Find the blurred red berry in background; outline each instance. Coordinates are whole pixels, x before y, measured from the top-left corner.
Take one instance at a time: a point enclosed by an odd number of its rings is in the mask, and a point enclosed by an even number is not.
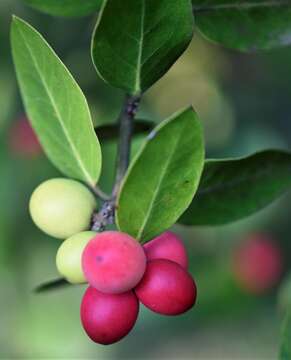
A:
[[[233,268],[235,279],[244,291],[254,294],[260,294],[265,292],[275,286],[279,281],[283,271],[283,256],[280,248],[272,239],[269,235],[257,233],[259,234],[252,234],[242,243],[238,247],[234,252],[233,261]]]
[[[37,137],[29,122],[25,116],[21,116],[20,118],[13,123],[10,129],[9,136],[9,145],[12,153],[16,154],[16,155],[30,158],[38,155],[43,151]]]

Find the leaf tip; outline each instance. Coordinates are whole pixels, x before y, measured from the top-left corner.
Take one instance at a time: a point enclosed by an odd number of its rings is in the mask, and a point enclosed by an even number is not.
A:
[[[12,14],[12,18],[11,23],[14,24],[21,23],[19,22],[23,21],[21,18],[14,14]]]
[[[20,20],[21,19],[17,16],[13,14],[12,14],[11,18],[10,31],[10,36],[11,42],[13,45],[14,34],[16,30],[16,28]]]
[[[14,29],[16,32],[17,27],[25,24],[27,23],[22,19],[16,15],[13,14],[12,16],[11,23],[11,30],[12,34]]]

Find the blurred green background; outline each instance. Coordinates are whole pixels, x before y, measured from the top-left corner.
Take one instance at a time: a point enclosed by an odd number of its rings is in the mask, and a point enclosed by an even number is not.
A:
[[[285,279],[288,275],[291,255],[290,226],[291,195],[287,195],[255,216],[228,226],[213,228],[187,228],[177,225],[174,230],[182,236],[187,246],[191,260],[190,269],[198,284],[198,301],[196,307],[185,315],[173,318],[156,315],[141,307],[139,319],[132,333],[119,343],[108,347],[96,345],[86,337],[79,320],[79,305],[85,286],[71,287],[36,296],[31,290],[39,283],[56,278],[55,255],[60,241],[44,235],[33,225],[28,213],[28,200],[33,189],[43,180],[60,175],[47,160],[40,150],[23,119],[24,112],[17,87],[9,46],[9,27],[12,13],[22,17],[33,25],[42,33],[74,75],[87,97],[96,125],[114,122],[121,106],[122,94],[102,82],[95,73],[89,55],[90,37],[95,21],[94,17],[67,20],[43,15],[24,6],[20,0],[0,0],[0,257],[0,278],[1,282],[0,303],[0,359],[42,359],[49,358],[62,359],[85,358],[106,359],[275,359],[278,351],[282,313],[291,297],[291,287]],[[291,141],[290,101],[291,87],[291,47],[265,53],[245,55],[212,45],[195,34],[192,44],[167,75],[144,96],[139,116],[157,122],[184,106],[193,104],[204,124],[208,157],[228,157],[244,155],[266,148],[290,149]],[[250,292],[239,280],[234,271],[234,254],[239,246],[259,234],[267,234],[282,254],[282,271],[270,288],[259,294]],[[101,143],[104,157],[101,184],[104,190],[110,191],[113,176],[116,146],[115,141],[105,141]],[[134,140],[133,152],[138,148],[142,140],[141,135]],[[265,259],[257,259],[260,264]]]

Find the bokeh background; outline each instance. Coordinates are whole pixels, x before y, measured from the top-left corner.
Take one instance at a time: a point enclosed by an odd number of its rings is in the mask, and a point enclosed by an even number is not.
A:
[[[177,226],[173,229],[184,238],[191,260],[190,270],[197,282],[199,297],[196,308],[181,317],[162,317],[142,308],[138,322],[129,336],[119,343],[108,347],[96,345],[89,341],[81,327],[79,317],[79,305],[85,286],[70,287],[39,295],[32,293],[35,286],[58,276],[55,265],[55,255],[60,242],[43,234],[33,225],[28,213],[28,202],[30,194],[37,185],[46,179],[60,175],[45,157],[27,125],[15,78],[9,43],[9,29],[12,13],[22,17],[31,23],[42,33],[74,75],[87,96],[96,126],[114,122],[121,106],[122,94],[102,82],[94,71],[89,55],[90,37],[96,19],[92,17],[71,20],[55,18],[38,13],[23,5],[20,0],[0,0],[0,284],[0,358],[7,359],[253,359],[275,359],[277,354],[280,338],[281,318],[291,298],[291,288],[288,278],[291,257],[290,224],[291,198],[288,194],[255,216],[228,226],[209,228],[189,228]],[[139,116],[157,122],[184,106],[193,104],[204,124],[208,157],[229,157],[245,155],[266,148],[291,149],[291,47],[258,54],[242,54],[219,47],[205,41],[199,34],[195,34],[192,45],[166,76],[148,91],[143,100]],[[276,250],[272,253],[246,251],[243,261],[251,275],[259,273],[259,277],[251,287],[242,280],[238,268],[241,247],[256,241],[271,242]],[[103,169],[101,184],[103,189],[109,191],[114,173],[116,141],[102,141]],[[273,276],[264,274],[272,271],[264,261],[272,255],[279,264]],[[142,135],[134,139],[133,153],[141,145]],[[260,280],[270,276],[271,280],[264,289],[260,289]]]

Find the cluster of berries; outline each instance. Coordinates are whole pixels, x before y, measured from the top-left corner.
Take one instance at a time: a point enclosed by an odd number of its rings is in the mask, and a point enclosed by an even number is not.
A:
[[[128,334],[133,327],[137,319],[139,308],[139,300],[144,306],[157,313],[167,315],[177,315],[185,312],[193,306],[196,300],[196,284],[187,270],[187,255],[182,241],[173,233],[168,231],[147,243],[143,247],[133,238],[127,234],[115,231],[107,231],[97,235],[87,243],[82,255],[82,267],[85,277],[90,285],[84,295],[81,306],[81,318],[84,329],[90,338],[97,343],[106,344],[114,343]]]
[[[81,304],[81,321],[86,332],[93,341],[103,344],[111,344],[126,336],[133,327],[137,319],[139,308],[139,302],[156,313],[167,315],[176,315],[186,312],[196,303],[196,284],[187,270],[188,261],[185,248],[180,238],[173,233],[168,231],[150,241],[143,246],[130,235],[116,231],[107,231],[100,233],[86,230],[90,227],[90,222],[96,206],[95,198],[89,190],[79,182],[68,179],[51,179],[41,184],[33,193],[30,202],[30,212],[33,220],[38,227],[49,235],[65,240],[58,249],[56,263],[59,272],[72,284],[89,283]]]

